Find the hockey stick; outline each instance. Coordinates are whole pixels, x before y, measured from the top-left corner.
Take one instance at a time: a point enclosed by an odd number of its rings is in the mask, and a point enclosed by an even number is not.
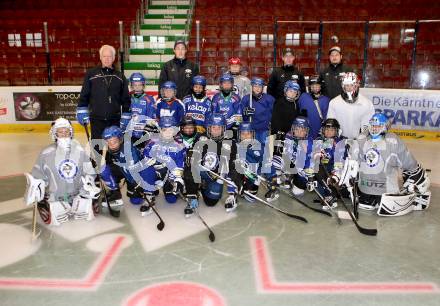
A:
[[[152,203],[148,199],[145,194],[142,195],[143,199],[148,203],[148,207],[151,208],[156,215],[159,219],[159,222],[156,227],[160,231],[164,230],[165,224],[163,220],[157,211]]]
[[[365,228],[359,225],[356,218],[348,207],[343,199],[339,186],[336,185],[338,184],[331,184],[332,189],[331,187],[326,184],[330,189],[331,190],[336,190],[336,194],[338,199],[342,204],[347,212],[349,213],[350,217],[355,225],[359,232],[365,235],[374,236],[376,236],[378,231],[375,229]],[[328,170],[324,168],[326,167],[322,167],[327,177],[329,177]],[[355,201],[354,197],[353,196],[353,201]]]
[[[214,242],[216,237],[215,236],[214,232],[211,229],[207,224],[205,221],[200,215],[197,208],[196,210],[195,208],[195,212],[198,217],[207,229],[208,229],[209,233],[209,240],[212,242]]]
[[[108,209],[111,216],[117,218],[120,216],[120,211],[116,210],[114,210],[111,206],[106,192],[105,187],[97,170],[96,172],[100,185],[101,189],[103,192],[105,200],[107,204]],[[90,137],[88,129],[88,124],[85,124],[84,127],[86,134],[86,135],[89,145],[92,156],[95,158],[90,160],[95,169],[96,169],[96,164],[95,160],[96,160],[95,156],[94,149],[92,146]]]
[[[279,188],[277,189],[282,191],[290,197],[305,207],[311,210],[321,214],[326,215],[330,217],[332,216],[330,212],[321,209],[312,207],[300,199],[296,197],[293,193],[289,192],[289,191],[282,188]],[[269,182],[263,177],[259,175],[257,175],[258,178],[264,183],[267,189],[268,187]]]
[[[215,235],[211,228],[208,225],[205,221],[200,215],[197,208],[194,209],[194,210],[199,219],[200,219],[206,228],[208,229],[209,233],[209,239],[212,243],[213,242],[215,241]],[[180,192],[179,194],[180,198],[185,201],[186,201],[186,199]]]
[[[289,213],[276,207],[272,205],[266,201],[249,192],[243,189],[243,193],[252,198],[269,207],[292,218],[299,220],[303,222],[308,223],[307,219],[304,218],[304,217]],[[212,176],[213,176],[223,181],[229,185],[236,187],[234,183],[224,178],[218,174],[210,170],[202,165],[199,165]]]
[[[41,229],[38,228],[38,233],[37,230],[37,203],[34,203],[32,218],[32,233],[31,242],[34,243],[38,238],[41,234]]]
[[[332,214],[336,219],[337,222],[340,226],[342,223],[342,222],[338,215],[329,204],[325,199],[319,192],[319,191],[315,189],[317,188],[313,188],[313,190],[318,196],[323,203],[329,208],[332,213]]]

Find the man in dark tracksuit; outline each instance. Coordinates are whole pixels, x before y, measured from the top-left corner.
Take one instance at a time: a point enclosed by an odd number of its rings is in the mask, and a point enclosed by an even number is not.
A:
[[[347,66],[342,63],[342,55],[341,48],[337,46],[333,46],[329,51],[329,59],[330,63],[328,67],[321,71],[320,74],[319,79],[322,85],[322,94],[327,97],[331,100],[342,93],[342,89],[341,82],[342,78],[346,72],[353,72],[352,68]]]
[[[160,94],[160,89],[163,83],[167,81],[172,81],[177,85],[177,89],[176,98],[181,100],[187,95],[191,94],[191,90],[192,86],[191,82],[193,77],[199,74],[199,68],[196,64],[191,62],[186,59],[187,48],[185,42],[180,40],[175,43],[174,47],[174,51],[175,57],[169,61],[165,63],[161,71],[159,81],[159,96]]]
[[[305,80],[303,73],[298,70],[293,64],[295,57],[292,50],[288,48],[284,50],[282,60],[283,58],[283,67],[275,68],[269,78],[267,89],[267,93],[277,99],[284,97],[284,86],[287,81],[291,80],[299,84],[301,92],[306,92]]]
[[[129,113],[130,105],[131,102],[128,90],[128,82],[123,74],[115,69],[113,65],[115,58],[115,50],[112,46],[104,45],[100,50],[101,65],[91,69],[86,73],[81,91],[77,109],[77,120],[82,126],[90,122],[91,128],[91,135],[92,139],[100,139],[105,128],[114,125],[119,126],[121,117],[121,113]]]

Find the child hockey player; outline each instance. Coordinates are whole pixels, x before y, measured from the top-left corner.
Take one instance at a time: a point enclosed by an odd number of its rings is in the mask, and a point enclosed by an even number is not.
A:
[[[59,118],[52,123],[50,131],[50,135],[54,143],[45,148],[40,154],[32,170],[31,174],[26,174],[27,182],[27,189],[25,195],[25,202],[28,206],[32,204],[36,205],[42,220],[47,224],[57,226],[67,221],[71,215],[76,219],[84,219],[89,221],[94,219],[94,215],[98,210],[97,200],[100,194],[100,189],[94,185],[95,171],[87,154],[78,142],[73,139],[73,129],[69,121],[64,118]]]
[[[202,76],[199,75],[192,78],[192,94],[184,97],[183,101],[185,108],[185,115],[192,117],[195,122],[198,133],[205,133],[205,122],[208,116],[211,109],[211,103],[210,99],[206,95],[206,79]]]
[[[261,153],[263,153],[265,148],[266,140],[269,135],[270,123],[271,121],[273,108],[275,99],[270,95],[263,93],[264,85],[264,80],[260,78],[255,77],[251,79],[252,91],[252,100],[249,94],[242,98],[243,114],[243,121],[247,122],[251,122],[252,129],[255,131],[255,139],[261,143]]]
[[[145,192],[149,198],[153,197],[155,177],[155,170],[149,165],[145,165],[142,161],[141,154],[133,145],[128,137],[124,138],[122,131],[118,126],[112,126],[105,129],[102,136],[107,145],[110,161],[104,167],[101,173],[101,176],[110,192],[107,198],[110,203],[104,203],[104,205],[111,205],[112,208],[119,209],[123,204],[122,197],[119,186],[120,181],[125,178],[127,185],[127,194],[132,204],[139,205],[144,202],[143,198]]]
[[[207,133],[200,136],[199,140],[194,147],[189,153],[185,167],[185,184],[187,192],[188,205],[185,209],[185,215],[190,216],[198,206],[198,193],[200,189],[204,201],[207,206],[215,206],[222,197],[224,181],[207,172],[208,169],[232,182],[227,186],[228,196],[225,202],[225,206],[226,212],[231,212],[237,208],[236,197],[239,184],[239,175],[236,170],[234,165],[237,153],[237,148],[234,140],[224,138],[225,134],[226,121],[223,115],[218,113],[213,113],[209,118],[207,124]]]
[[[242,98],[247,95],[249,95],[251,88],[251,83],[249,79],[245,76],[241,75],[241,62],[240,58],[236,57],[234,57],[229,59],[229,73],[233,76],[234,80],[233,87],[233,91],[241,98]]]
[[[142,74],[136,72],[131,75],[129,79],[132,92],[130,92],[131,100],[130,113],[122,113],[120,126],[122,131],[131,131],[132,135],[132,142],[134,143],[140,139],[144,134],[146,130],[155,130],[157,126],[156,115],[155,101],[153,97],[144,92],[146,80]]]
[[[226,73],[220,77],[220,92],[214,95],[212,99],[212,106],[211,108],[213,113],[221,113],[225,117],[227,130],[232,130],[237,131],[238,127],[242,120],[242,106],[240,102],[240,98],[237,94],[233,93],[234,78],[230,74]],[[234,133],[234,139],[238,139],[237,138],[236,132]]]
[[[171,81],[168,81],[162,84],[161,91],[161,98],[157,100],[156,107],[156,119],[160,121],[160,118],[169,116],[173,117],[176,124],[180,124],[184,116],[185,111],[183,103],[178,99],[176,97],[177,88],[175,83]]]
[[[421,210],[425,209],[429,206],[431,194],[429,190],[430,182],[429,178],[424,170],[409,151],[404,143],[397,135],[388,131],[389,125],[388,119],[383,113],[377,113],[372,116],[369,123],[367,136],[361,135],[358,139],[358,146],[352,148],[353,158],[359,162],[359,209],[373,210],[378,208],[377,213],[382,216],[398,216],[406,214],[414,210]],[[399,169],[403,170],[403,189],[399,188],[398,181]],[[341,181],[345,182],[346,178],[342,176]]]

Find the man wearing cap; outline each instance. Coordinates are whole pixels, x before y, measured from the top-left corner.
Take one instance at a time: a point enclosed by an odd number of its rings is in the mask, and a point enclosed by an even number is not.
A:
[[[300,86],[301,92],[305,92],[306,91],[304,75],[293,65],[295,57],[291,48],[286,48],[283,52],[283,58],[282,56],[283,63],[283,67],[275,68],[269,78],[269,81],[267,89],[267,93],[271,95],[277,99],[284,97],[284,86],[287,81],[291,80],[295,82]]]
[[[322,85],[322,94],[326,96],[331,100],[342,93],[341,81],[346,72],[353,72],[352,68],[347,66],[342,63],[342,54],[340,46],[332,46],[329,51],[329,66],[321,71],[319,79]]]
[[[165,63],[161,71],[159,79],[159,95],[162,84],[168,81],[172,81],[177,85],[177,89],[176,98],[181,99],[187,95],[191,94],[191,82],[193,77],[199,74],[199,67],[194,63],[186,59],[187,47],[185,42],[181,40],[177,40],[174,45],[174,51],[175,57],[169,61]]]
[[[234,80],[234,92],[242,98],[245,96],[250,94],[251,88],[250,80],[245,76],[244,76],[240,73],[241,71],[241,63],[240,58],[236,57],[233,57],[229,59],[229,73],[233,76]]]

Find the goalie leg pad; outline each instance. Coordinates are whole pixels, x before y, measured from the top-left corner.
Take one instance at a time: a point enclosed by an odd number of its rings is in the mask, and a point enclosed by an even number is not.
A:
[[[44,180],[39,179],[35,178],[30,174],[25,172],[25,176],[27,181],[27,185],[24,197],[24,201],[26,205],[30,205],[41,201],[44,199],[45,191],[46,184]]]
[[[78,195],[73,199],[73,200],[71,212],[76,220],[85,220],[90,221],[94,219],[95,217],[93,207],[93,199],[87,198],[83,198],[82,196]]]
[[[39,202],[38,202],[37,206],[40,216],[45,224],[56,226],[59,226],[60,224],[68,221],[68,215],[71,211],[71,206],[67,202],[61,201],[49,202],[44,200]]]
[[[413,211],[414,207],[414,201],[416,197],[416,193],[409,193],[395,194],[387,193],[382,195],[379,207],[377,214],[380,216],[401,216],[407,214],[412,211]]]
[[[414,200],[414,210],[418,211],[420,210],[424,210],[428,208],[430,204],[431,196],[431,192],[429,191],[426,192],[421,194],[416,194],[416,196]]]

